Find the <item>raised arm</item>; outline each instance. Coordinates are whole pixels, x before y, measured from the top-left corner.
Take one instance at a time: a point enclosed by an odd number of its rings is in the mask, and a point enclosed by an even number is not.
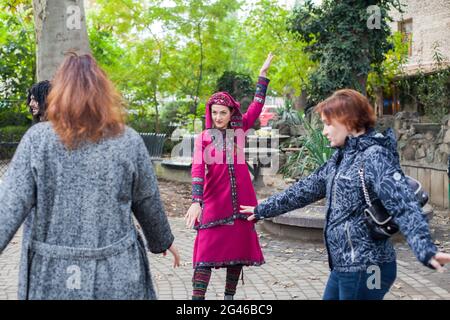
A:
[[[270,52],[267,58],[260,70],[258,81],[254,98],[247,111],[243,116],[243,124],[244,130],[251,128],[256,120],[259,116],[265,103],[265,99],[267,90],[270,80],[266,78],[268,70],[272,61],[273,57],[275,57]]]

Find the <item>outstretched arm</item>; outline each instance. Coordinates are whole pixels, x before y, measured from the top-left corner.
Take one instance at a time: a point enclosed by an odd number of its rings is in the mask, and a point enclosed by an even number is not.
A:
[[[299,181],[282,192],[272,196],[258,205],[257,207],[241,206],[241,213],[251,213],[248,220],[260,219],[274,217],[305,206],[317,201],[325,197],[326,193],[327,169],[328,161],[309,176]]]
[[[450,255],[439,252],[433,242],[430,234],[429,227],[421,208],[414,195],[407,185],[404,175],[399,166],[398,162],[388,150],[380,147],[375,149],[370,153],[369,158],[365,163],[366,172],[365,173],[370,187],[383,204],[387,211],[392,215],[394,220],[399,226],[400,230],[404,235],[409,245],[418,259],[426,266],[440,270],[441,268],[439,264],[443,264],[450,262]]]

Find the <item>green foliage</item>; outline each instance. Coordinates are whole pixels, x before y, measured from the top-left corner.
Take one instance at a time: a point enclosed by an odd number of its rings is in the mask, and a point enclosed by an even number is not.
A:
[[[17,112],[16,110],[9,108],[5,108],[7,109],[0,109],[0,128],[4,127],[13,126],[30,126],[31,124],[31,116],[29,113]]]
[[[166,1],[122,0],[114,1],[98,0],[88,13],[88,27],[91,47],[96,58],[122,92],[128,103],[128,107],[140,117],[147,118],[155,118],[155,129],[162,131],[167,122],[162,115],[166,106],[163,101],[168,97],[189,102],[189,111],[182,114],[185,127],[193,128],[194,121],[204,116],[204,103],[225,77],[235,75],[237,90],[231,94],[242,104],[244,111],[252,99],[256,77],[262,64],[270,50],[275,51],[276,59],[268,75],[272,81],[270,89],[279,94],[291,93],[299,93],[305,86],[306,77],[313,64],[303,50],[305,43],[296,39],[287,29],[287,17],[290,12],[272,1],[262,0],[253,5],[243,24],[236,14],[237,10],[244,8],[244,2],[236,0],[175,0],[173,6],[167,6]],[[170,121],[179,121],[176,117]]]
[[[34,82],[35,74],[35,52],[33,22],[33,16],[32,12],[31,1],[10,1],[0,0],[0,5],[1,9],[0,14],[0,108],[10,108],[23,109],[27,95],[27,91]]]
[[[225,71],[222,75],[217,82],[216,91],[225,91],[229,93],[235,99],[241,103],[241,109],[244,113],[253,99],[254,89],[255,85],[251,78],[248,74],[239,73],[234,71]]]
[[[433,44],[433,60],[434,68],[426,72],[421,66],[417,75],[410,77],[404,77],[398,81],[399,88],[402,94],[401,99],[404,102],[408,100],[414,101],[423,107],[424,114],[430,121],[439,123],[444,117],[450,113],[450,69],[446,63],[444,55],[440,52],[439,43]]]
[[[174,7],[167,6],[162,0],[149,2],[144,0],[132,1],[126,0],[114,1],[98,0],[95,7],[88,14],[90,18],[89,35],[94,54],[124,94],[130,109],[135,110],[141,117],[150,116],[155,117],[155,127],[157,131],[162,130],[160,117],[163,107],[163,98],[171,96],[190,101],[189,115],[195,120],[201,100],[205,100],[212,92],[218,76],[227,69],[227,63],[230,59],[230,51],[229,32],[236,21],[233,14],[240,7],[237,0],[203,1],[195,0],[177,0]]]
[[[155,121],[154,117],[149,117],[147,116],[137,115],[132,114],[128,116],[127,121],[127,125],[139,132],[155,132]]]
[[[15,151],[17,147],[17,143],[19,143],[25,133],[29,128],[28,126],[10,126],[6,127],[0,127],[0,143],[4,143],[0,148],[0,160],[7,160],[11,159],[14,155]]]
[[[299,96],[302,90],[306,88],[308,83],[308,77],[314,69],[316,64],[310,59],[309,55],[305,52],[306,42],[297,38],[293,33],[288,30],[289,24],[288,18],[291,12],[275,1],[267,0],[259,0],[252,7],[242,27],[234,26],[235,34],[235,52],[233,55],[233,65],[235,70],[241,70],[252,75],[257,73],[268,52],[273,52],[276,56],[269,72],[268,76],[271,80],[270,89],[276,95],[282,95],[291,94]]]
[[[322,165],[330,158],[332,153],[332,149],[330,148],[328,139],[322,134],[322,128],[318,121],[312,121],[311,123],[307,121],[306,122],[304,117],[302,122],[306,132],[306,135],[303,137],[302,144],[307,150],[312,159],[315,164],[316,168]]]
[[[301,149],[289,155],[287,161],[279,171],[286,177],[296,178],[305,176],[311,173],[325,163],[332,155],[333,151],[329,146],[329,142],[323,135],[321,126],[317,120],[313,120],[310,124],[304,117],[302,117],[302,123],[305,129],[305,135],[304,135],[289,142],[289,146],[297,146]]]
[[[403,40],[403,35],[399,32],[395,32],[392,36],[388,37],[388,41],[392,46],[385,55],[385,59],[380,65],[372,64],[372,71],[369,73],[367,83],[367,92],[373,95],[378,88],[383,88],[388,90],[393,79],[400,74],[402,70],[402,66],[406,61],[408,57],[408,53],[409,43],[404,41]]]
[[[168,128],[167,133],[171,133],[176,126],[184,127],[188,126],[192,123],[193,115],[190,114],[191,101],[183,100],[178,100],[172,102],[166,103],[163,108],[161,115],[161,121],[166,128]]]
[[[303,113],[293,108],[293,106],[292,101],[288,100],[285,100],[285,105],[282,107],[277,108],[277,116],[274,125],[275,128],[277,122],[281,122],[290,126],[303,124],[301,118]]]
[[[23,136],[29,128],[29,126],[8,126],[4,127],[0,127],[0,141],[5,142],[19,142]]]
[[[297,34],[299,38],[308,43],[304,49],[311,55],[311,59],[320,63],[317,69],[309,77],[310,82],[308,102],[310,107],[324,99],[337,89],[346,88],[353,88],[365,94],[367,77],[374,65],[378,66],[385,60],[385,55],[391,48],[388,38],[390,34],[390,29],[387,22],[391,21],[388,12],[391,7],[401,9],[398,0],[366,1],[360,1],[346,0],[340,1],[324,0],[320,6],[315,6],[311,0],[306,0],[304,4],[296,8],[291,19],[291,30]],[[369,29],[367,25],[369,15],[366,8],[370,5],[377,5],[380,10],[381,16],[379,28]]]
[[[419,74],[418,85],[418,93],[417,95],[419,102],[423,104],[425,110],[425,114],[434,122],[440,122],[444,117],[450,113],[450,67],[444,66],[445,60],[444,55],[440,52],[439,43],[435,43],[433,47],[434,52],[433,55],[433,60],[435,64],[435,72],[427,75],[421,70]]]

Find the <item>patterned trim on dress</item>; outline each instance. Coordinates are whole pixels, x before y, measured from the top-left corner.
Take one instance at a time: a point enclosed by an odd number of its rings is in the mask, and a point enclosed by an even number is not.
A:
[[[194,182],[204,182],[204,179],[202,178],[197,177],[193,177],[192,180]]]
[[[268,86],[269,82],[268,78],[260,77],[258,79],[258,82],[256,86],[256,90],[254,100],[255,101],[259,103],[264,104]]]
[[[260,266],[266,262],[264,260],[260,261],[240,260],[232,260],[232,261],[212,262],[199,262],[194,264],[193,266],[194,268],[201,267],[215,267],[215,268],[231,266],[237,265],[250,266]]]
[[[254,100],[255,101],[262,104],[266,101],[265,100],[259,97],[255,97]]]
[[[226,162],[228,165],[228,170],[230,179],[231,193],[231,197],[233,209],[233,215],[239,214],[239,210],[238,203],[236,187],[236,181],[234,165],[234,135],[230,137],[227,136],[226,139],[227,139],[225,145],[223,146],[223,150],[226,154]]]
[[[229,175],[230,175],[231,195],[232,199],[233,213],[234,215],[239,214],[239,208],[237,196],[235,172],[234,164],[232,163],[228,165]]]
[[[225,150],[225,147],[226,141],[224,141],[226,138],[226,131],[224,130],[225,131],[221,131],[222,137],[222,139],[215,139],[218,138],[214,135],[211,136],[212,142],[216,150]]]
[[[239,214],[234,214],[231,216],[227,218],[217,220],[209,222],[205,224],[200,224],[196,226],[194,226],[194,229],[198,230],[205,229],[213,227],[220,225],[224,225],[228,224],[233,221],[237,219],[248,220],[246,219],[250,216],[246,214],[237,213]]]
[[[265,96],[266,91],[267,87],[262,85],[258,83],[256,87],[256,95],[261,96]]]
[[[243,126],[243,119],[241,115],[233,115],[230,120],[230,124],[232,128],[241,127]]]
[[[192,184],[192,195],[195,196],[202,196],[203,194],[203,185],[201,184]]]
[[[221,149],[225,152],[226,156],[226,160],[228,168],[230,178],[231,194],[232,205],[233,209],[233,213],[230,217],[223,219],[213,221],[205,224],[201,224],[193,228],[198,230],[210,228],[219,225],[224,225],[229,224],[236,219],[241,219],[246,220],[248,217],[248,215],[239,213],[239,206],[237,196],[236,179],[235,175],[234,160],[234,136],[227,136],[223,133],[226,141],[221,145],[214,140],[216,148]]]

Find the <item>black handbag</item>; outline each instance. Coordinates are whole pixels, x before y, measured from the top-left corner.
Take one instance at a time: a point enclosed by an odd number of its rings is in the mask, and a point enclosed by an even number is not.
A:
[[[383,240],[387,239],[399,231],[398,225],[393,221],[392,217],[384,207],[379,199],[371,200],[364,181],[364,165],[362,165],[359,171],[360,178],[364,195],[365,201],[368,206],[364,211],[365,221],[368,227],[370,236],[376,240]],[[405,176],[408,186],[414,193],[419,204],[423,207],[428,202],[428,195],[422,188],[420,182],[408,176]]]

